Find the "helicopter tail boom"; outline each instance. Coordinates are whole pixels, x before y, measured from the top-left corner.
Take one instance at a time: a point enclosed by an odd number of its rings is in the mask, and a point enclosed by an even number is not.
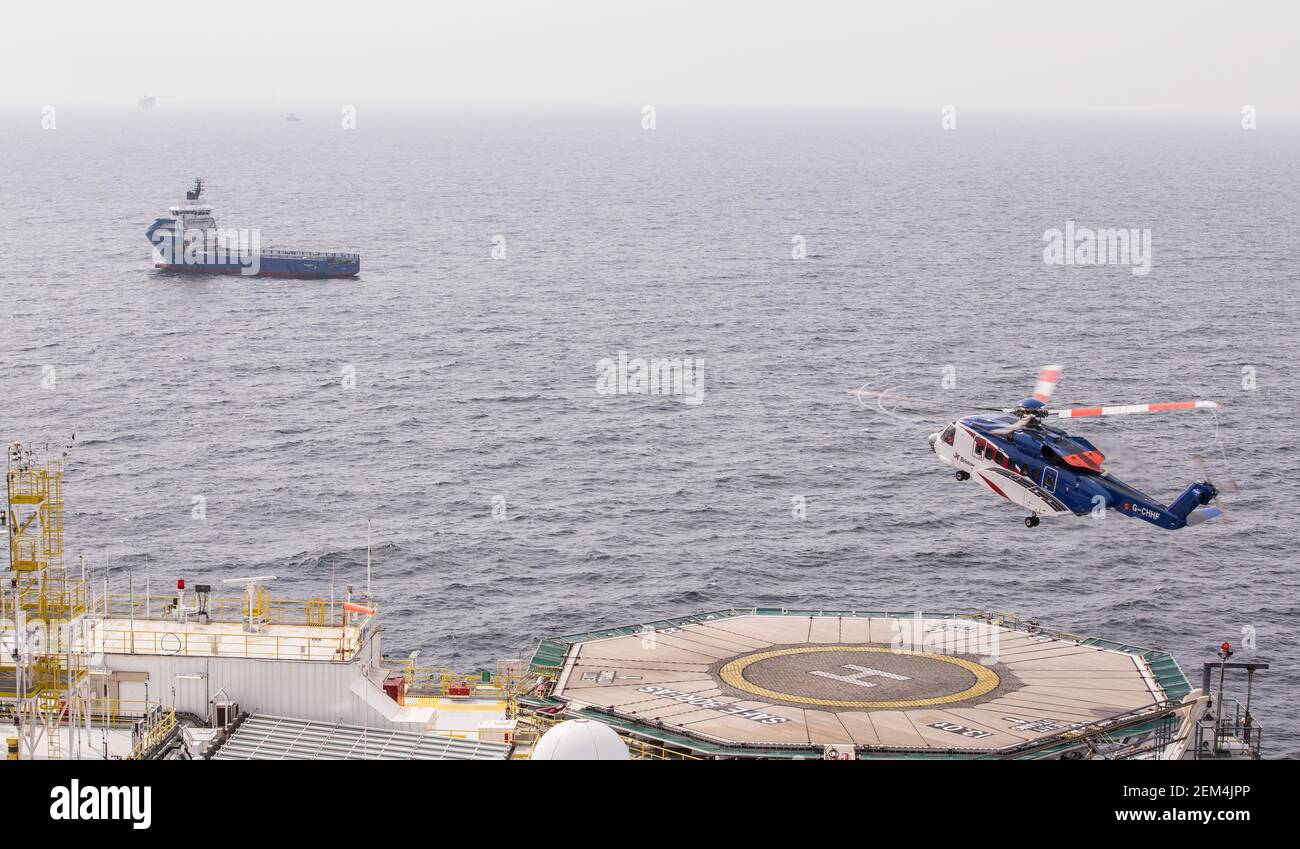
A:
[[[1198,509],[1211,503],[1218,491],[1209,481],[1194,481],[1170,506],[1166,507],[1140,495],[1136,490],[1127,490],[1116,494],[1121,496],[1112,506],[1122,514],[1141,519],[1169,530],[1176,530],[1191,525],[1198,524],[1219,514],[1216,508]]]

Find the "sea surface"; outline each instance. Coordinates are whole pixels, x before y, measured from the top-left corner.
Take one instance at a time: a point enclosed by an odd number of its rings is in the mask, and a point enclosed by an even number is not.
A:
[[[1238,119],[961,113],[950,131],[936,114],[682,111],[660,104],[654,130],[643,129],[640,103],[621,109],[402,109],[356,104],[356,129],[343,129],[339,106],[282,105],[206,109],[160,104],[155,110],[58,107],[55,128],[43,130],[41,108],[0,112],[1,438],[72,447],[66,481],[68,554],[117,588],[274,573],[279,597],[364,591],[368,516],[373,522],[373,579],[388,651],[467,671],[530,653],[539,638],[737,606],[878,610],[1010,611],[1062,629],[1172,651],[1193,681],[1224,639],[1245,659],[1273,664],[1253,693],[1267,757],[1300,757],[1293,720],[1300,684],[1297,410],[1300,125],[1267,121],[1244,131]],[[1124,517],[1053,519],[1027,530],[1020,510],[944,471],[925,437],[975,406],[1013,406],[1046,362],[1064,366],[1057,404],[1219,399],[1224,411],[1077,421],[1115,475],[1168,502],[1207,467],[1231,519],[1173,533]],[[221,226],[258,229],[263,244],[362,252],[357,280],[303,281],[176,275],[154,270],[143,230],[200,175]],[[1044,232],[1076,227],[1150,229],[1153,263],[1145,276],[1124,265],[1047,265]],[[674,395],[600,394],[600,362],[620,355],[701,360],[702,404]],[[848,393],[863,386],[939,401],[938,407],[886,416]]]

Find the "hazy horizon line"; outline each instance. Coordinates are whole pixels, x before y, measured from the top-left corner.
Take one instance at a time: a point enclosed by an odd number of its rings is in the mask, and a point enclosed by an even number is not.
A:
[[[714,113],[770,113],[885,114],[937,117],[951,107],[960,113],[1005,117],[1093,117],[1213,119],[1224,118],[1240,123],[1245,107],[1254,107],[1256,115],[1268,121],[1300,119],[1300,112],[1283,110],[1275,112],[1252,102],[1218,110],[1167,109],[1025,106],[937,103],[929,107],[841,103],[773,102],[634,101],[524,100],[423,100],[378,98],[298,99],[279,97],[251,100],[174,99],[145,92],[118,100],[69,100],[53,99],[0,100],[0,110],[11,112],[34,110],[38,113],[47,106],[85,110],[142,112],[205,109],[239,110],[300,109],[328,109],[337,111],[347,106],[389,109],[458,110],[464,109],[593,112],[629,111],[638,114],[649,105],[659,113],[669,110],[687,114]],[[151,96],[157,100],[150,108],[140,107],[139,100]]]

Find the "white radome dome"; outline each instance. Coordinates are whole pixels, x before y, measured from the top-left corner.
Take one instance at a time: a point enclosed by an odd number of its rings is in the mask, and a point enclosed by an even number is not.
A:
[[[533,748],[531,758],[535,760],[630,760],[630,753],[626,744],[613,729],[599,722],[579,718],[565,721],[545,732]]]

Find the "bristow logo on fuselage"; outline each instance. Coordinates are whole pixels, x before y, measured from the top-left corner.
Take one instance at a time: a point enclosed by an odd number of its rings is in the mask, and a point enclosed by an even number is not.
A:
[[[948,452],[952,462],[969,468],[989,489],[1011,502],[1039,511],[1081,514],[1087,510],[1070,503],[1078,499],[1070,497],[1069,487],[1073,476],[1063,469],[1054,469],[1050,490],[1038,482],[1046,463],[1037,461],[1012,439],[998,439],[964,421],[957,424],[970,439],[975,453],[975,459],[966,458],[957,447],[962,440],[955,440]],[[980,421],[978,427],[990,427],[1000,423]],[[1077,483],[1074,494],[1078,494]]]
[[[990,434],[983,433],[963,424],[963,428],[971,438],[977,455],[984,459],[983,468],[997,467],[1001,464],[994,456],[1005,458],[1008,464],[1000,466],[1017,478],[1025,475],[1026,470],[1010,452],[1018,450],[1013,441],[996,439]],[[973,460],[968,460],[957,451],[954,444],[953,457],[973,468],[977,467]],[[984,452],[996,452],[991,454]]]
[[[126,820],[132,822],[132,828],[138,830],[148,829],[151,824],[151,786],[103,786],[89,785],[82,787],[78,779],[72,779],[68,786],[54,786],[51,791],[50,817],[54,820]]]

